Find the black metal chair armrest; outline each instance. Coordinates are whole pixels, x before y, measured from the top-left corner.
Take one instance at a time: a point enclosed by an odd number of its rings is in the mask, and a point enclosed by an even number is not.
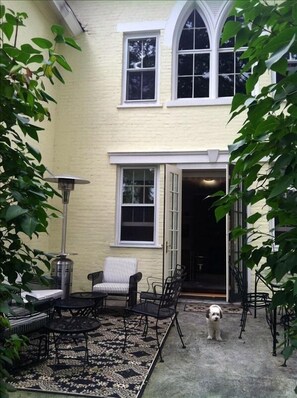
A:
[[[103,271],[98,271],[96,272],[95,272],[88,274],[87,279],[88,277],[88,280],[92,281],[92,288],[95,284],[99,283],[102,283],[103,279]]]

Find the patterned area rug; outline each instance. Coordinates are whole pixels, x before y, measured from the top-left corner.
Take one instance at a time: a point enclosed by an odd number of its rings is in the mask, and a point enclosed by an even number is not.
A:
[[[184,311],[193,312],[202,312],[206,313],[207,309],[209,308],[210,304],[204,303],[186,303],[184,307]],[[241,316],[242,310],[242,309],[240,305],[230,304],[219,304],[222,309],[223,313],[230,314],[240,314]]]
[[[156,361],[157,346],[155,337],[154,322],[149,323],[149,330],[146,338],[142,336],[143,327],[138,318],[129,317],[129,331],[126,352],[122,352],[124,333],[123,320],[122,316],[102,315],[101,320],[101,326],[97,331],[89,333],[88,345],[89,349],[89,362],[85,367],[83,360],[85,352],[83,342],[66,342],[63,348],[67,351],[59,351],[59,364],[55,364],[55,356],[54,347],[50,346],[50,354],[48,359],[34,366],[20,370],[13,375],[13,385],[18,389],[60,393],[74,395],[79,394],[80,397],[91,397],[134,398],[140,396]],[[170,328],[168,321],[159,322],[159,331],[163,342]]]

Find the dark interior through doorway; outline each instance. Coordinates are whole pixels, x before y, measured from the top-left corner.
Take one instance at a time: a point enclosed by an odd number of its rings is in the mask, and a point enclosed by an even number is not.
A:
[[[210,295],[223,297],[226,293],[226,228],[224,219],[216,223],[214,212],[213,203],[216,199],[208,196],[218,191],[225,191],[226,185],[225,170],[196,170],[194,171],[183,171],[182,204],[182,263],[186,268],[186,278],[183,286],[182,293],[189,295]]]

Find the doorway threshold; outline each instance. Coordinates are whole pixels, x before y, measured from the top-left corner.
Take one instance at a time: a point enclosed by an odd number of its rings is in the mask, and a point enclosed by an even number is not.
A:
[[[226,295],[222,293],[217,293],[199,292],[181,292],[180,295],[181,298],[185,298],[200,299],[215,299],[226,300]]]

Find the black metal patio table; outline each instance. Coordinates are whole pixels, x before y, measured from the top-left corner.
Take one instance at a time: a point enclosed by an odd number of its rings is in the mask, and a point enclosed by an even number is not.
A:
[[[75,292],[69,295],[71,299],[80,300],[92,300],[94,301],[94,305],[91,309],[91,313],[96,317],[99,315],[100,311],[103,307],[104,303],[104,301],[108,295],[105,293],[93,291],[88,291],[90,292]]]
[[[84,298],[82,299],[68,297],[70,298],[60,299],[56,300],[54,305],[55,309],[61,317],[61,312],[62,310],[70,312],[72,316],[89,316],[92,312],[94,308],[95,304],[95,300],[89,299]]]
[[[100,327],[100,321],[94,318],[78,316],[63,316],[61,317],[52,319],[47,326],[47,328],[53,335],[53,339],[55,350],[56,362],[59,363],[59,350],[62,351],[61,345],[60,345],[63,341],[71,339],[75,344],[81,334],[84,338],[85,348],[84,364],[88,363],[89,358],[88,351],[88,333],[97,329]],[[64,350],[68,350],[65,347]]]

